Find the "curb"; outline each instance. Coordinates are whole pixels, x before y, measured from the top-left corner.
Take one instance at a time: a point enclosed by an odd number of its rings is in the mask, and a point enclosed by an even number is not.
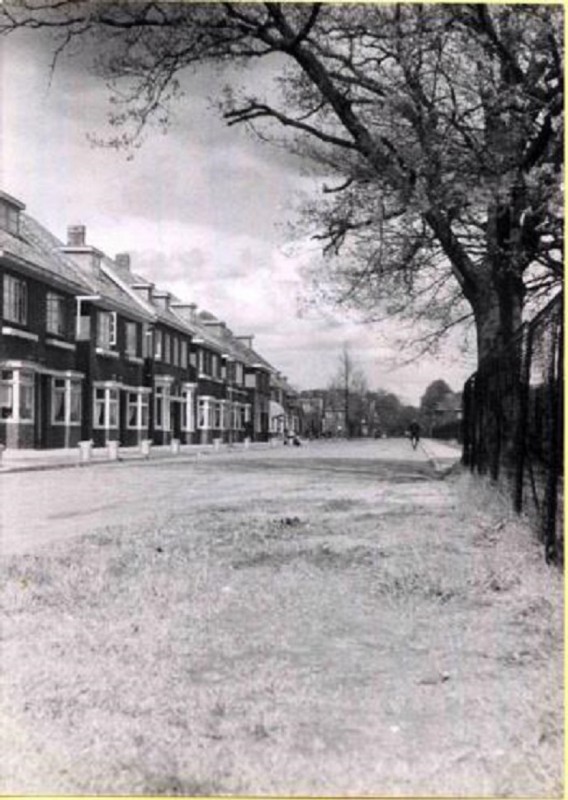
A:
[[[429,452],[427,447],[420,441],[420,446],[427,459],[434,469],[439,478],[444,478],[452,472],[455,468],[461,464],[461,454],[456,453],[455,459],[449,464],[445,463],[438,457],[434,456]],[[448,461],[451,459],[448,456]]]
[[[68,461],[6,465],[0,466],[0,475],[5,474],[40,471],[46,471],[63,469],[86,468],[101,466],[117,466],[121,465],[142,466],[155,465],[163,463],[188,463],[203,457],[220,455],[232,453],[249,452],[244,450],[224,449],[219,451],[209,450],[201,450],[194,452],[179,453],[175,455],[169,453],[154,455],[154,457],[148,457],[141,455],[133,455],[120,456],[116,459],[99,458],[86,462],[72,462]],[[257,443],[256,450],[268,448],[257,447],[266,443]]]

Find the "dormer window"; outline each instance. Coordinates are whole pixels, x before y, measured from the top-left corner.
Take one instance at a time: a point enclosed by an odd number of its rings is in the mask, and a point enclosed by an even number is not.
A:
[[[20,215],[20,211],[24,209],[25,205],[4,192],[0,192],[0,228],[14,235],[19,235]]]

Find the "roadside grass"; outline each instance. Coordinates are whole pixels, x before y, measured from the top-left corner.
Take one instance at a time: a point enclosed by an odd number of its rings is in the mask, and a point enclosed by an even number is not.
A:
[[[562,576],[546,565],[527,525],[510,512],[504,500],[470,475],[456,474],[444,482],[392,483],[353,498],[357,475],[327,490],[317,481],[297,499],[251,500],[190,515],[163,514],[147,527],[117,526],[34,555],[5,558],[1,565],[3,675],[0,784],[2,793],[209,795],[224,794],[562,796]]]

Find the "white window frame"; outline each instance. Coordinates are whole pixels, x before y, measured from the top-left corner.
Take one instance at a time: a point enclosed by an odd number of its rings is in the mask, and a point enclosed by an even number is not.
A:
[[[69,427],[81,425],[82,417],[82,383],[81,379],[69,377],[70,376],[63,377],[53,376],[51,384],[51,424],[55,426],[62,426]],[[56,409],[56,395],[63,393],[63,419],[56,419],[55,415]],[[74,405],[73,401],[78,399],[78,413],[73,415]],[[58,382],[63,383],[62,387],[57,386]]]
[[[154,329],[154,341],[153,356],[155,360],[160,361],[163,359],[163,332],[158,329]]]
[[[187,340],[183,339],[182,338],[180,348],[181,346],[180,353],[180,366],[184,369],[188,369],[188,344]]]
[[[96,346],[101,349],[107,351],[116,346],[117,326],[117,313],[103,310],[97,311],[97,329]]]
[[[150,393],[148,390],[134,389],[127,389],[127,416],[126,425],[127,429],[142,431],[148,430],[149,424]],[[135,410],[135,421],[133,425],[130,421],[132,408]]]
[[[46,297],[46,332],[52,334],[59,336],[65,336],[67,332],[66,319],[66,306],[65,297],[58,293],[52,291],[48,291]]]
[[[117,385],[109,386],[94,385],[93,392],[93,428],[99,430],[115,430],[119,429],[120,417],[119,390]],[[104,411],[102,425],[98,421],[97,406],[100,406],[102,401]],[[112,425],[112,410],[114,409],[116,413],[116,422]],[[104,392],[102,399],[97,397],[97,392]]]
[[[171,392],[169,384],[163,383],[158,383],[154,388],[154,429],[164,431],[170,431],[171,427]],[[161,404],[161,419],[158,425],[158,410]]]
[[[138,355],[138,323],[127,320],[125,322],[125,356],[132,358],[136,358]]]
[[[3,319],[12,322],[22,325],[27,325],[28,319],[28,289],[26,281],[18,277],[6,273],[3,277]]]
[[[5,408],[11,408],[11,413],[9,417],[0,412],[0,421],[5,423],[34,424],[35,420],[35,377],[32,371],[19,368],[0,369],[0,385],[2,393],[7,389],[11,397],[11,406],[2,406]],[[31,410],[30,416],[22,415],[23,404],[23,400],[26,393],[30,401],[28,406]]]
[[[191,433],[195,431],[195,385],[184,385],[182,388],[181,398],[182,396],[181,413],[181,427],[182,431]]]
[[[213,430],[224,430],[224,400],[214,400],[213,411],[214,415],[213,422]]]
[[[242,363],[236,361],[235,366],[235,382],[237,386],[242,386],[244,381],[244,367]]]
[[[212,428],[211,421],[212,423],[212,402],[214,398],[207,396],[198,397],[198,429],[203,430],[211,430]]]

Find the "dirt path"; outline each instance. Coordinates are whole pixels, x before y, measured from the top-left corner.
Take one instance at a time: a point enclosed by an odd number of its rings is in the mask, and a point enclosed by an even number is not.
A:
[[[159,505],[135,521],[127,514],[102,531],[25,555],[3,556],[1,569],[3,694],[0,789],[5,793],[358,795],[373,794],[561,796],[562,590],[559,576],[545,567],[526,530],[461,477],[439,481],[424,459],[385,458],[381,463],[345,450],[343,460],[328,451],[326,456],[293,455],[164,467],[164,475],[140,469],[129,490],[132,508],[136,489],[151,504],[148,482],[152,474]]]

